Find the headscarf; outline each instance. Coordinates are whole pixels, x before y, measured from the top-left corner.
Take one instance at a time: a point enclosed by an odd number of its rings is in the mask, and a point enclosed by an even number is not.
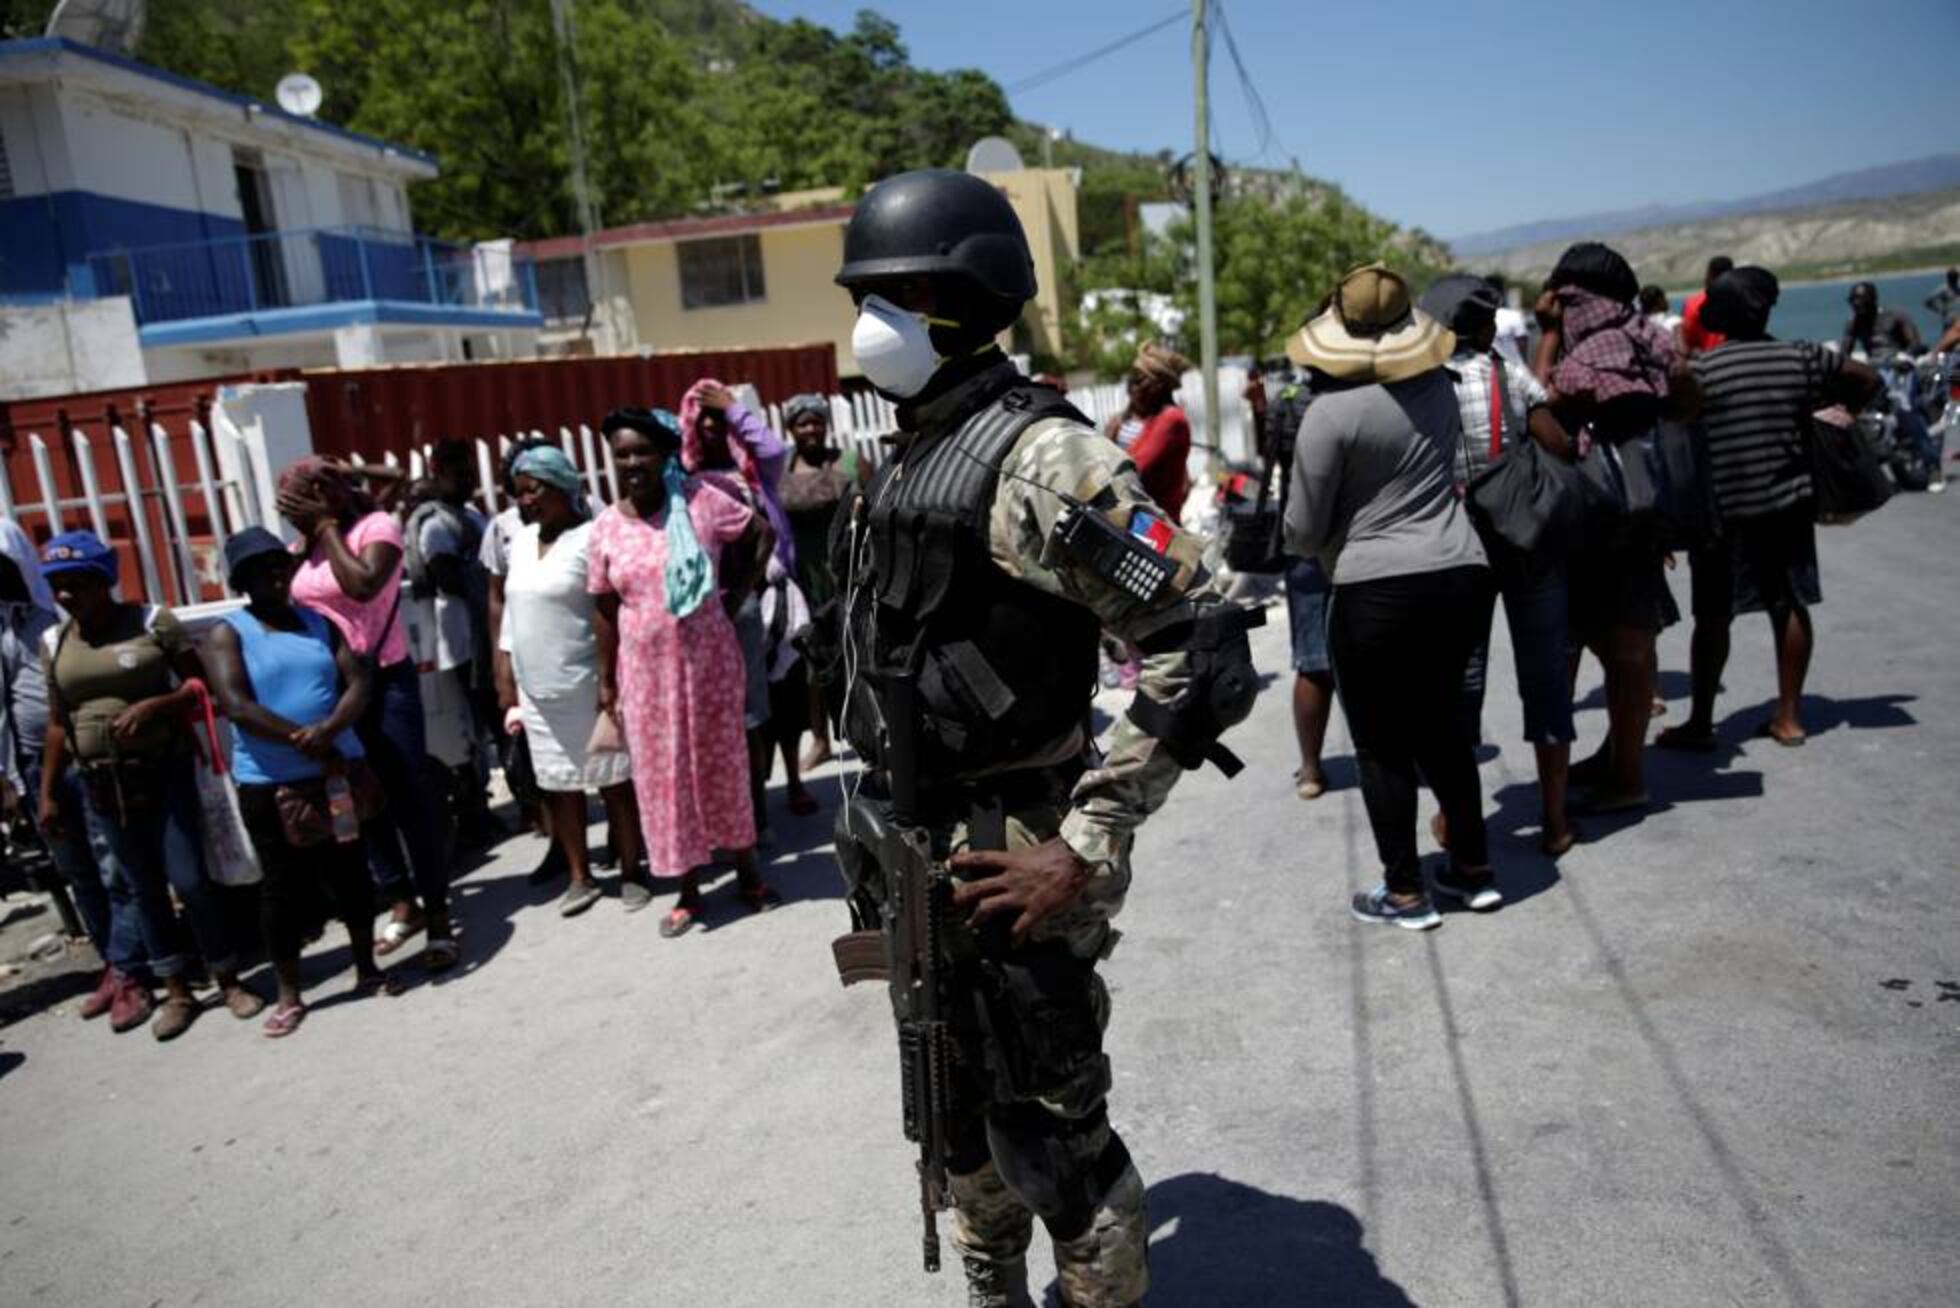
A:
[[[1132,370],[1151,380],[1161,382],[1173,390],[1179,385],[1185,372],[1189,370],[1190,364],[1184,357],[1168,347],[1155,343],[1146,343],[1141,346],[1132,364]]]
[[[512,464],[512,476],[530,476],[576,499],[581,488],[581,478],[575,466],[560,447],[549,445],[541,445],[523,451]]]
[[[1600,403],[1639,395],[1663,401],[1669,393],[1668,372],[1676,357],[1671,338],[1637,310],[1630,301],[1613,299],[1568,283],[1555,292],[1562,307],[1563,351],[1553,373],[1553,385],[1558,391]]]
[[[1743,266],[1719,275],[1709,287],[1701,321],[1711,330],[1735,338],[1755,338],[1763,335],[1780,292],[1778,280],[1773,273],[1763,267]]]
[[[812,393],[795,395],[783,404],[781,412],[785,426],[791,426],[801,417],[813,414],[823,419],[827,427],[831,419],[830,404],[824,396]]]
[[[342,467],[322,456],[307,456],[289,465],[280,475],[277,489],[280,495],[296,495],[321,501],[338,517],[361,517],[374,511],[374,502]]]
[[[701,378],[691,385],[684,395],[680,405],[679,422],[681,434],[681,459],[686,471],[697,472],[713,470],[704,466],[706,451],[700,426],[702,411],[706,406],[702,398],[708,390],[721,387],[721,383],[712,378]],[[733,432],[732,422],[724,443],[742,479],[756,492],[762,489],[761,471],[752,452]]]
[[[663,578],[666,608],[675,618],[685,618],[696,610],[715,593],[716,581],[711,561],[695,533],[687,498],[687,476],[678,457],[670,456],[663,469],[663,480],[667,497],[667,556]]]
[[[1598,242],[1580,242],[1569,247],[1561,257],[1547,282],[1549,289],[1576,287],[1612,301],[1630,304],[1638,298],[1640,288],[1637,276],[1625,258],[1610,247]]]
[[[51,589],[42,573],[38,555],[27,533],[11,518],[0,517],[0,554],[12,561],[20,574],[32,604],[50,613],[57,612]]]

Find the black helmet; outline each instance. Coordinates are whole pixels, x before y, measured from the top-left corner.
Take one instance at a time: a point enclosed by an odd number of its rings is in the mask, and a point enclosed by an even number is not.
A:
[[[1036,286],[1031,256],[1023,227],[1008,200],[994,185],[972,174],[946,169],[922,169],[899,174],[879,182],[859,201],[844,237],[844,263],[834,280],[847,289],[875,279],[921,275],[961,276],[986,295],[1018,307],[1035,296]]]

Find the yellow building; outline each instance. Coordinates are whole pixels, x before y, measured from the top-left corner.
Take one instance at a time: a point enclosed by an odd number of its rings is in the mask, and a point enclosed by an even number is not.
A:
[[[832,280],[841,263],[843,232],[853,209],[836,189],[778,197],[772,211],[638,224],[595,232],[590,276],[579,236],[552,238],[523,246],[536,260],[546,347],[614,352],[775,347],[829,342],[835,346],[841,376],[858,374],[849,346],[853,317],[848,297]],[[1029,236],[1039,290],[1014,335],[1013,348],[1043,353],[1057,353],[1062,331],[1060,268],[1078,253],[1075,175],[1072,170],[1042,169],[984,175],[1008,196]]]

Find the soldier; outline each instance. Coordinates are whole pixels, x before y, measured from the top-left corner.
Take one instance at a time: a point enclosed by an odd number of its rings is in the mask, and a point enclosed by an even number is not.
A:
[[[838,280],[859,309],[853,350],[868,381],[898,404],[900,431],[885,467],[867,491],[853,492],[833,527],[845,732],[869,770],[839,819],[838,849],[859,931],[838,943],[839,967],[860,979],[890,979],[905,1063],[908,1135],[921,1142],[927,1268],[937,1266],[932,1210],[953,1209],[951,1237],[967,1271],[971,1305],[1029,1305],[1025,1263],[1035,1216],[1053,1240],[1063,1299],[1075,1308],[1119,1308],[1139,1301],[1146,1288],[1144,1185],[1109,1123],[1110,1064],[1100,1048],[1109,995],[1094,971],[1119,935],[1110,924],[1130,883],[1131,838],[1183,771],[1210,759],[1231,772],[1238,765],[1217,737],[1249,712],[1257,685],[1244,632],[1259,616],[1222,602],[1201,562],[1201,542],[1164,517],[1145,491],[1132,464],[1053,390],[1029,382],[994,341],[1037,288],[1022,226],[1000,191],[973,175],[928,169],[886,179],[861,200],[846,234]],[[1135,699],[1106,753],[1096,758],[1088,725],[1101,628],[1146,653]],[[945,908],[923,931],[923,919],[894,867],[894,833],[914,833],[928,911]],[[847,944],[869,945],[873,963],[859,978],[846,963]]]

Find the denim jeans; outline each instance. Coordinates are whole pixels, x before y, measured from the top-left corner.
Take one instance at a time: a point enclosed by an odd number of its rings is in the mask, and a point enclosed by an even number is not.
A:
[[[413,660],[405,660],[375,673],[369,706],[357,728],[363,749],[387,797],[388,809],[365,829],[375,883],[385,902],[407,896],[411,877],[426,913],[442,914],[447,912],[449,876],[436,807],[445,800],[431,784],[427,772],[427,747],[418,673]]]
[[[54,788],[65,834],[62,838],[46,840],[54,866],[68,884],[75,907],[94,948],[108,965],[130,975],[142,974],[148,964],[133,892],[125,880],[107,877],[98,865],[89,844],[83,792],[77,771],[69,767]],[[43,771],[34,764],[23,771],[27,797],[38,797]]]
[[[124,882],[133,894],[142,944],[150,969],[160,980],[183,974],[188,964],[182,928],[170,903],[173,888],[183,905],[198,949],[212,973],[230,974],[237,962],[214,885],[205,876],[199,828],[196,783],[190,760],[183,756],[156,765],[157,800],[153,807],[121,818],[115,811],[102,812],[84,790],[83,801],[89,845],[106,883]]]
[[[1501,594],[1512,641],[1516,675],[1523,709],[1525,741],[1534,745],[1568,743],[1575,739],[1569,660],[1569,608],[1566,570],[1559,559],[1525,555],[1488,537],[1484,539],[1492,567],[1480,597],[1476,639],[1465,671],[1462,711],[1470,740],[1481,740],[1481,721],[1489,664],[1490,636],[1496,599]]]

